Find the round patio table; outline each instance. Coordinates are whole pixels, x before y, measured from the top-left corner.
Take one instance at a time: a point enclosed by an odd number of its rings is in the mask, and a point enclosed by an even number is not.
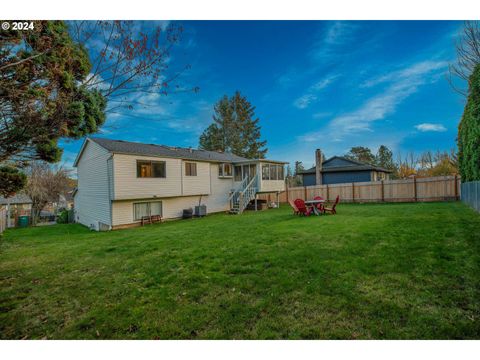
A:
[[[313,208],[313,211],[316,216],[321,215],[321,213],[317,207],[318,204],[322,204],[325,203],[325,200],[321,199],[323,200],[310,200],[304,201],[305,205],[314,207]]]

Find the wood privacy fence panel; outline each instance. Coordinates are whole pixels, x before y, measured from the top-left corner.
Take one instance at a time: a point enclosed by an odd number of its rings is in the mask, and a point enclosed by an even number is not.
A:
[[[6,229],[7,225],[7,214],[6,209],[0,209],[0,235]]]
[[[480,181],[471,181],[473,182],[468,182],[461,184],[461,200],[473,208],[480,213]]]
[[[329,201],[334,201],[338,194],[342,202],[404,202],[427,201],[441,201],[458,200],[460,196],[460,178],[456,176],[438,176],[440,177],[420,178],[415,178],[400,180],[395,180],[367,182],[321,185],[302,187],[293,187],[289,188],[279,196],[280,202],[285,202],[291,199],[312,199],[316,196],[320,196]],[[276,195],[264,194],[258,197],[270,201],[276,201]]]

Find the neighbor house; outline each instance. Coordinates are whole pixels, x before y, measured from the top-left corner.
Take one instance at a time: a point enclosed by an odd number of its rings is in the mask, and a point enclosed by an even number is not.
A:
[[[344,157],[336,156],[332,157],[327,160],[323,160],[323,156],[321,151],[317,148],[315,155],[316,162],[314,167],[300,172],[299,173],[302,177],[303,186],[359,182],[364,182],[385,180],[389,179],[391,171],[380,167],[348,159]]]
[[[114,229],[139,224],[144,216],[159,215],[165,219],[180,218],[184,210],[200,205],[205,205],[208,213],[227,211],[234,213],[241,213],[251,201],[255,201],[259,193],[278,193],[285,191],[284,172],[285,162],[261,159],[248,159],[229,153],[209,151],[98,138],[86,138],[74,163],[77,169],[78,185],[74,196],[75,220],[95,230]]]

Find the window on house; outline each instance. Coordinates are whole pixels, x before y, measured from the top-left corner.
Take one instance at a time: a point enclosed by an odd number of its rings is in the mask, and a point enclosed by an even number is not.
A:
[[[262,164],[262,180],[270,180],[270,175],[269,164]]]
[[[270,180],[277,180],[277,169],[276,165],[270,165]]]
[[[157,201],[153,202],[147,202],[135,203],[133,204],[134,216],[134,220],[140,220],[145,216],[159,215],[162,216],[162,202],[160,201]]]
[[[262,180],[284,180],[284,166],[282,165],[270,164],[263,164],[262,167]]]
[[[137,177],[142,178],[166,178],[166,166],[165,162],[161,161],[149,161],[137,160]]]
[[[219,164],[219,177],[232,177],[233,175],[233,168],[231,164],[227,163],[221,163],[223,164]]]
[[[277,165],[277,180],[284,180],[284,166],[282,165]]]
[[[186,162],[185,165],[185,175],[188,176],[197,176],[197,165],[196,163],[192,163]]]
[[[241,181],[242,179],[242,167],[240,166],[234,166],[234,180],[237,181]]]

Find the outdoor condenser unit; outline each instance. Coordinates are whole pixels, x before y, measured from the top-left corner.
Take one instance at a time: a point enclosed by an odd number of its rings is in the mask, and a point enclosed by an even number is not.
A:
[[[200,217],[202,217],[207,215],[207,210],[206,205],[198,205],[200,206],[195,206],[195,216]]]

